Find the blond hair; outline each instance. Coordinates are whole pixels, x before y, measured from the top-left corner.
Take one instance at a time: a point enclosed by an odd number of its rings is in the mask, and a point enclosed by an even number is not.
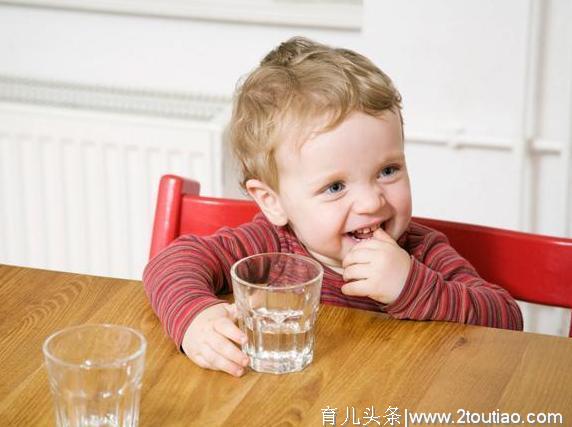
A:
[[[242,175],[241,185],[244,189],[248,179],[258,179],[278,192],[279,184],[275,153],[278,146],[286,137],[299,136],[301,132],[317,131],[316,124],[320,119],[319,131],[327,131],[335,128],[352,112],[357,111],[376,116],[389,109],[401,117],[401,96],[388,76],[365,57],[351,50],[330,47],[301,37],[293,37],[269,53],[238,87],[235,94],[233,112],[229,128],[230,143],[235,156],[240,163]]]

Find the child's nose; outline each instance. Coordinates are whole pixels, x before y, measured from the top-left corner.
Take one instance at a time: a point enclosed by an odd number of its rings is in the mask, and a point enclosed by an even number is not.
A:
[[[385,203],[385,198],[382,190],[378,186],[374,186],[363,189],[358,193],[357,193],[353,204],[355,212],[359,214],[369,214],[378,212]]]

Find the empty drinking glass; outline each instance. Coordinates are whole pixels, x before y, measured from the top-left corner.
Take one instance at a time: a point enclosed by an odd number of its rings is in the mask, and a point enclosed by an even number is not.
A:
[[[78,426],[103,426],[132,427],[138,425],[140,392],[144,367],[144,359],[146,348],[146,340],[140,332],[125,326],[102,324],[95,324],[70,327],[56,332],[47,338],[43,346],[43,350],[48,377],[55,404],[56,422],[59,427]]]

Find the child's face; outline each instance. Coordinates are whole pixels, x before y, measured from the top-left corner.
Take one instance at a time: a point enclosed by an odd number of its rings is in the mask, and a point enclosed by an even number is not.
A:
[[[397,114],[387,111],[377,118],[358,112],[352,114],[334,130],[319,134],[307,141],[298,149],[291,144],[282,144],[276,153],[280,186],[278,197],[293,230],[307,249],[316,259],[332,267],[340,267],[343,259],[353,246],[362,239],[371,237],[374,229],[380,226],[396,241],[407,228],[411,217],[411,200],[410,185],[405,161],[400,120]]]

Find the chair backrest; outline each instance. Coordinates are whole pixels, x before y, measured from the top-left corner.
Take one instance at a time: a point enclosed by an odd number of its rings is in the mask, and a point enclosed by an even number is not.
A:
[[[417,217],[412,220],[443,232],[446,235],[454,248],[473,265],[485,280],[500,285],[509,291],[516,299],[534,303],[567,308],[572,308],[572,239],[546,236],[454,222]],[[164,175],[160,183],[152,238],[150,258],[154,256],[180,235],[191,233],[199,235],[210,235],[222,226],[237,226],[252,219],[259,209],[253,201],[205,197],[199,196],[200,185],[196,182],[171,175]],[[569,334],[572,338],[572,323]]]
[[[223,226],[235,227],[252,219],[260,211],[254,202],[246,200],[216,198],[199,196],[200,186],[198,182],[173,175],[166,175],[161,178],[158,192],[150,252],[151,259],[180,235],[191,233],[202,236],[211,234]]]

